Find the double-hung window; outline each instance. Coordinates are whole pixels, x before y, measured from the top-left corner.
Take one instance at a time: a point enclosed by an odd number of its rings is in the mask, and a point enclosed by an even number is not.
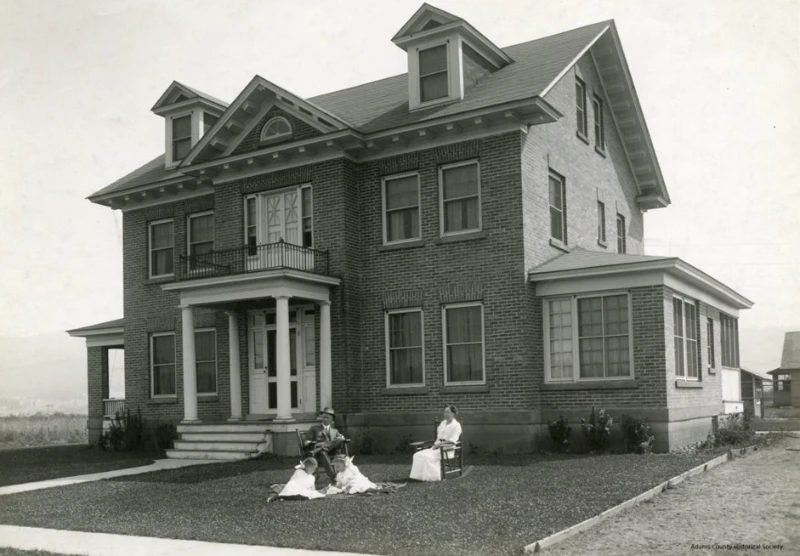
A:
[[[391,243],[416,240],[420,239],[420,198],[419,175],[415,173],[383,178],[384,217],[384,243]]]
[[[576,107],[577,129],[577,133],[585,137],[588,135],[587,100],[585,83],[580,78],[576,77],[575,85],[576,95]]]
[[[301,187],[302,219],[302,244],[306,247],[313,247],[313,202],[311,185],[306,185]]]
[[[153,333],[150,337],[150,363],[151,397],[172,397],[176,396],[175,338],[173,331],[168,333]]]
[[[605,204],[599,200],[597,203],[597,212],[598,222],[597,239],[598,243],[605,246],[606,244],[606,227]]]
[[[184,116],[176,117],[172,119],[172,162],[178,162],[182,160],[187,156],[191,149],[191,143],[192,135],[191,131],[192,123],[192,116],[189,114]]]
[[[189,271],[195,271],[210,268],[213,262],[211,254],[213,250],[214,240],[214,216],[213,212],[205,212],[188,216],[188,233],[187,237],[189,260]]]
[[[715,368],[715,356],[714,349],[715,345],[714,338],[714,321],[711,317],[707,317],[707,351],[708,369],[711,370]]]
[[[438,46],[419,51],[418,66],[419,64],[419,92],[420,104],[449,96],[447,54],[448,56],[447,44],[443,44]]]
[[[387,383],[388,387],[403,386],[415,386],[424,384],[423,313],[421,309],[390,310],[385,315],[387,371]]]
[[[722,366],[730,368],[739,368],[739,349],[738,326],[738,319],[721,313],[720,317]]]
[[[196,382],[198,394],[217,394],[217,362],[216,339],[216,331],[213,329],[201,329],[195,331],[196,369]]]
[[[550,170],[549,179],[549,198],[550,226],[551,238],[565,244],[567,243],[565,208],[565,178]]]
[[[612,379],[626,379],[632,377],[632,349],[629,298],[627,293],[580,296],[545,300],[546,370],[546,382],[567,382]]]
[[[594,94],[593,101],[594,125],[594,139],[596,148],[602,151],[605,149],[605,133],[604,128],[603,105],[602,99],[598,96]]]
[[[443,309],[444,338],[445,384],[481,384],[485,382],[484,340],[483,321],[483,305],[479,303],[459,303],[461,304],[446,305]]]
[[[694,302],[677,297],[673,297],[674,352],[676,376],[690,380],[699,380],[697,310]]]
[[[150,278],[163,277],[174,275],[174,224],[172,219],[150,222],[149,225],[148,236],[149,248],[149,274]]]
[[[477,231],[481,231],[480,166],[477,160],[446,165],[440,168],[440,195],[441,229],[442,235],[458,234]]]
[[[626,253],[626,227],[625,218],[622,214],[617,214],[617,218],[616,222],[617,226],[617,251],[622,254]]]

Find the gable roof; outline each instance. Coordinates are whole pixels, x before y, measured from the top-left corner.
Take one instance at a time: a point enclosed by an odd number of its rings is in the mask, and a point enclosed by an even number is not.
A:
[[[151,111],[156,111],[176,103],[178,100],[170,100],[177,94],[182,95],[188,99],[200,98],[222,109],[229,107],[227,103],[210,95],[176,81],[173,81],[168,87],[151,109]]]
[[[788,332],[785,335],[780,370],[796,369],[800,369],[800,331]]]

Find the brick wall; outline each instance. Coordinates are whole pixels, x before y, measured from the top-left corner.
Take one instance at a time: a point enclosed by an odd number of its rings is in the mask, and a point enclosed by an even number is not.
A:
[[[292,136],[291,140],[297,141],[321,135],[320,131],[293,115],[276,107],[272,107],[252,129],[237,147],[233,151],[234,155],[250,152],[269,146],[269,144],[262,144],[260,140],[262,129],[267,122],[274,117],[281,116],[288,120],[292,128]]]
[[[555,123],[532,126],[524,142],[522,157],[522,172],[525,248],[526,268],[532,268],[564,252],[549,244],[549,168],[565,178],[566,200],[567,246],[613,253],[617,252],[616,237],[616,212],[625,215],[627,230],[627,253],[643,255],[643,215],[636,202],[637,192],[634,179],[608,105],[604,102],[605,136],[605,154],[598,153],[594,146],[592,96],[595,92],[602,95],[597,74],[588,53],[552,89],[544,98],[565,116]],[[575,81],[576,71],[586,83],[589,130],[589,144],[577,136]],[[597,200],[605,203],[607,247],[597,245]]]
[[[108,348],[102,347],[88,347],[87,352],[88,396],[88,418],[102,418],[104,414],[104,405],[103,400],[109,397],[108,353]]]

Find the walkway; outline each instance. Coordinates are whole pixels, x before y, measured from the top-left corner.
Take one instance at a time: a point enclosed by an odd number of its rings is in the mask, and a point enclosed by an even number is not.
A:
[[[543,551],[554,555],[587,556],[612,554],[622,556],[670,556],[676,554],[689,554],[696,556],[728,553],[737,555],[800,554],[800,529],[797,525],[800,518],[800,439],[788,438],[784,443],[735,459],[708,472],[690,478],[630,511],[618,515],[587,531]],[[758,549],[740,545],[761,545]]]
[[[61,554],[95,556],[172,556],[360,556],[352,553],[328,552],[272,547],[218,543],[157,538],[82,532],[0,525],[0,547],[6,546],[24,550],[41,550]]]
[[[122,476],[138,474],[202,464],[219,463],[219,460],[200,460],[160,459],[149,465],[90,474],[68,477],[0,487],[0,496],[30,491],[95,481]]]

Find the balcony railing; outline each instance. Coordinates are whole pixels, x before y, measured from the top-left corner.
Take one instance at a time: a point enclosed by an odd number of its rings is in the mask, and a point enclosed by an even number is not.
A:
[[[125,399],[104,399],[104,417],[114,418],[118,412],[122,418],[124,414]]]
[[[328,274],[329,261],[328,252],[287,243],[282,240],[276,243],[258,245],[252,244],[237,248],[212,251],[208,253],[189,256],[180,255],[179,259],[177,280],[182,280],[233,275],[275,269],[294,269],[324,275]]]

